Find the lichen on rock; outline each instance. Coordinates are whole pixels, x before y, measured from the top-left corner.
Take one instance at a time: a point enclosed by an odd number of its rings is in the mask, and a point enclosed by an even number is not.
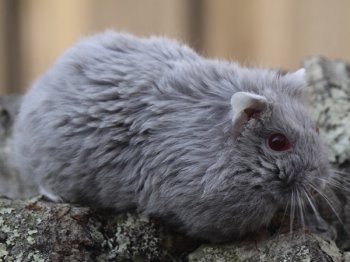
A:
[[[189,262],[201,262],[216,261],[227,262],[231,261],[238,262],[246,261],[253,262],[270,262],[268,261],[284,262],[288,261],[293,262],[318,261],[332,261],[339,262],[343,260],[343,255],[332,241],[328,242],[312,234],[306,234],[300,231],[292,235],[286,234],[279,235],[265,241],[253,242],[245,242],[227,245],[206,245],[201,247],[191,254],[189,256]]]
[[[28,201],[0,199],[0,261],[134,261],[179,261],[197,246],[196,241],[190,242],[182,241],[183,236],[175,232],[171,232],[158,222],[132,213],[116,214],[109,212],[104,212],[85,207],[47,202],[38,197]]]
[[[312,107],[312,112],[316,121],[329,148],[329,158],[331,162],[339,166],[349,161],[350,157],[350,148],[349,144],[350,140],[350,68],[347,64],[340,60],[330,60],[319,57],[314,57],[304,61],[304,66],[307,72],[307,80],[310,85],[308,92]]]

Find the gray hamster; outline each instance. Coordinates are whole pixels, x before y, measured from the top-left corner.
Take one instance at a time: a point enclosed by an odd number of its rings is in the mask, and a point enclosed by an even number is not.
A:
[[[22,176],[35,183],[43,194],[55,201],[65,201],[103,208],[112,208],[118,211],[137,209],[140,213],[161,218],[193,237],[218,242],[239,238],[268,225],[278,210],[285,210],[293,215],[313,201],[314,192],[322,193],[332,174],[326,157],[325,148],[309,115],[304,99],[304,69],[284,74],[274,70],[242,67],[236,63],[203,58],[187,46],[162,37],[139,38],[131,35],[108,31],[81,40],[61,56],[48,71],[39,78],[24,97],[15,126],[13,141],[14,156]]]

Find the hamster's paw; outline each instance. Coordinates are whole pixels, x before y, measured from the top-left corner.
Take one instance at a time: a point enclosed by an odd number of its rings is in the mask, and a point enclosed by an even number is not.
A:
[[[62,198],[54,194],[42,186],[40,186],[39,191],[41,195],[45,198],[50,201],[60,203],[58,202],[63,202]]]

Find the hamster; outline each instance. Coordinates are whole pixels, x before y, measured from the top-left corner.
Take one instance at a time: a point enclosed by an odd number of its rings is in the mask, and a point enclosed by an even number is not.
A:
[[[268,69],[246,68],[232,62],[204,58],[185,45],[162,37],[140,38],[127,34],[108,31],[81,40],[62,55],[47,72],[38,79],[24,97],[15,125],[13,139],[14,157],[20,172],[26,179],[34,182],[43,194],[55,201],[64,201],[119,211],[134,209],[143,214],[160,218],[192,237],[217,242],[237,239],[268,225],[277,211],[285,210],[293,215],[311,203],[315,192],[322,193],[325,187],[325,183],[332,175],[327,159],[326,151],[308,111],[304,97],[305,81],[304,70],[286,73]]]

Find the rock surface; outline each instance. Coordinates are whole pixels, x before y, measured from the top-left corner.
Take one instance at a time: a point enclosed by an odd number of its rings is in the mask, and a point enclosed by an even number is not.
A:
[[[239,244],[223,245],[218,246],[212,245],[208,245],[202,246],[189,255],[189,262],[223,261],[247,261],[254,262],[277,261],[315,261],[319,262],[326,261],[335,261],[339,262],[344,260],[343,255],[333,242],[328,242],[314,235],[303,234],[299,232],[292,237],[288,234],[278,236],[278,237],[257,243],[245,242]]]
[[[350,65],[340,60],[330,60],[319,57],[315,57],[304,61],[303,63],[307,73],[307,79],[310,84],[309,91],[313,114],[322,133],[321,134],[325,139],[329,146],[329,160],[338,167],[347,167],[350,163],[350,148],[349,144],[350,140]]]
[[[188,241],[184,237],[161,226],[158,222],[129,213],[116,215],[106,211],[97,212],[87,207],[79,207],[66,204],[60,204],[41,201],[38,197],[26,201],[16,200],[0,199],[0,261],[134,261],[180,261],[197,246],[195,242]]]
[[[326,241],[315,235],[304,234],[299,231],[292,236],[288,234],[278,236],[265,241],[254,241],[222,245],[203,245],[196,250],[197,243],[181,235],[166,228],[158,222],[130,213],[115,215],[108,212],[97,212],[89,208],[46,202],[38,198],[24,201],[16,200],[0,199],[0,261],[124,261],[190,261],[194,262],[217,261],[343,261],[344,256],[332,241]]]
[[[11,95],[9,96],[4,96],[0,97],[0,197],[1,195],[13,198],[20,198],[29,196],[35,193],[32,188],[26,187],[18,175],[14,167],[14,164],[11,158],[11,150],[10,139],[12,131],[13,123],[18,110],[21,99],[20,96]]]
[[[132,213],[114,214],[108,211],[97,211],[90,208],[46,202],[39,198],[28,200],[12,200],[7,198],[24,198],[35,193],[35,189],[26,187],[16,172],[11,157],[10,135],[13,121],[20,102],[20,97],[0,97],[0,195],[6,196],[0,199],[0,261],[350,261],[350,255],[341,251],[332,241],[327,241],[315,235],[296,232],[293,236],[281,234],[261,241],[250,241],[220,245],[200,244],[168,228],[158,221],[142,217]],[[329,145],[330,159],[335,168],[349,172],[350,161],[350,114],[350,66],[341,61],[316,58],[307,59],[304,63],[310,84],[309,91],[312,111],[324,137]],[[322,212],[328,222],[332,223],[337,232],[336,239],[338,247],[350,249],[350,239],[348,235],[350,222],[350,207],[346,191],[334,188],[335,192],[332,198],[340,204],[335,208],[344,223],[345,227],[339,221],[332,210],[325,208]],[[344,184],[348,183],[347,176],[343,175]]]
[[[328,146],[329,159],[335,169],[344,172],[343,174],[338,174],[339,180],[335,182],[337,185],[333,187],[334,194],[330,200],[338,214],[338,218],[333,211],[329,209],[323,214],[327,221],[335,227],[338,233],[337,240],[338,246],[346,250],[350,249],[350,200],[349,196],[350,186],[350,98],[350,65],[340,60],[331,60],[320,57],[314,57],[304,61],[304,67],[307,73],[307,79],[310,84],[308,89],[312,112],[318,126],[320,130],[320,134],[324,139]],[[329,207],[329,204],[325,203],[322,207]]]

